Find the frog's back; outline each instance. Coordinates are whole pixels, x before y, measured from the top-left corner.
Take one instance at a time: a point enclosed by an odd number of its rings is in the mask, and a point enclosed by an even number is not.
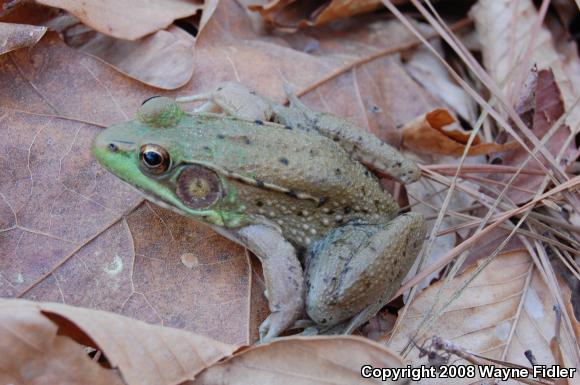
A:
[[[239,177],[232,180],[239,192],[239,199],[244,201],[250,214],[268,217],[282,227],[293,228],[298,235],[287,234],[296,240],[315,239],[328,229],[357,218],[369,222],[377,222],[395,217],[398,207],[392,197],[381,189],[377,179],[361,164],[351,159],[345,151],[330,139],[312,132],[288,129],[275,125],[254,123],[232,118],[202,116],[183,120],[180,124],[190,125],[188,130],[181,129],[175,140],[186,141],[192,156],[195,160],[217,165]]]

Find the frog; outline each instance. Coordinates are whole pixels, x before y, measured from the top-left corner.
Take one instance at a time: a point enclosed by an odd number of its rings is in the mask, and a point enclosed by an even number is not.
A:
[[[259,327],[260,341],[269,341],[297,325],[306,317],[311,324],[302,332],[308,334],[350,334],[374,316],[389,301],[420,252],[426,234],[425,221],[420,214],[410,211],[402,214],[395,198],[381,186],[379,176],[388,175],[404,184],[419,180],[421,170],[414,162],[374,135],[341,117],[309,108],[285,86],[290,105],[277,103],[237,82],[223,82],[206,92],[175,99],[163,96],[152,97],[144,101],[133,120],[108,127],[99,133],[93,141],[92,152],[101,165],[156,204],[211,227],[218,233],[250,250],[262,264],[266,297],[270,313]],[[194,101],[199,106],[188,112],[184,106]]]

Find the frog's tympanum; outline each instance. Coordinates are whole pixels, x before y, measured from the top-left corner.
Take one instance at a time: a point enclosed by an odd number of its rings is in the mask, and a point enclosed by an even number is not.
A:
[[[311,329],[323,333],[349,333],[372,317],[392,296],[422,247],[425,231],[424,219],[416,213],[398,214],[399,208],[392,196],[382,189],[377,178],[369,169],[389,175],[403,182],[416,181],[420,174],[418,167],[394,149],[371,134],[338,117],[309,109],[289,93],[290,107],[273,103],[237,83],[224,83],[208,93],[185,98],[186,101],[206,101],[195,113],[187,113],[171,98],[157,97],[146,100],[137,113],[135,120],[107,128],[95,138],[93,151],[100,163],[117,176],[139,190],[150,200],[161,206],[209,225],[219,233],[251,250],[262,262],[270,314],[260,327],[262,341],[277,336],[306,313],[317,325]]]

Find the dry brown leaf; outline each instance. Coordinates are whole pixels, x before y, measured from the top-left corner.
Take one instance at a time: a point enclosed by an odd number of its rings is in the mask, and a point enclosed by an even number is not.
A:
[[[549,131],[551,127],[564,113],[564,107],[559,89],[551,70],[544,69],[537,72],[533,70],[516,106],[516,111],[536,136],[541,139]],[[562,150],[570,133],[569,126],[561,125],[545,145],[552,154],[556,154]],[[493,162],[513,166],[520,166],[528,156],[528,152],[518,147],[515,151],[496,156]],[[544,175],[520,175],[513,181],[512,185],[532,191],[544,177]],[[522,203],[532,198],[534,194],[517,189],[510,188],[509,195],[511,200],[517,203]],[[564,165],[572,163],[576,148],[575,143],[570,143],[565,152],[562,161]],[[526,166],[527,169],[541,170],[540,166],[537,161],[531,159]],[[494,175],[490,177],[505,181],[509,180],[511,176]]]
[[[187,380],[192,380],[199,372],[233,353],[236,347],[218,342],[202,336],[171,328],[156,326],[110,313],[51,303],[34,303],[22,300],[0,300],[0,344],[3,353],[0,359],[0,383],[8,383],[12,380],[19,384],[56,384],[60,383],[97,384],[179,384]],[[82,345],[88,345],[100,351],[112,369],[108,369],[89,359]]]
[[[468,122],[472,123],[476,121],[476,102],[468,95],[466,91],[454,82],[444,65],[424,46],[421,46],[407,55],[411,56],[406,60],[405,67],[413,77],[427,90],[433,95],[446,103],[446,107]],[[444,54],[441,42],[434,41],[432,44],[442,54]]]
[[[224,362],[213,366],[201,374],[194,383],[200,385],[208,384],[215,385],[291,384],[302,385],[335,384],[375,384],[379,382],[383,384],[405,383],[400,380],[396,382],[391,380],[383,381],[375,379],[365,379],[361,377],[361,366],[368,365],[378,368],[396,368],[404,366],[399,356],[383,346],[364,338],[349,336],[338,336],[334,337],[298,337],[281,339],[268,344],[255,346],[237,354]]]
[[[66,0],[37,0],[38,3],[66,10],[77,17],[84,23],[103,34],[122,39],[135,40],[162,29],[168,27],[174,20],[191,16],[204,7],[199,1],[177,0],[128,0],[120,2],[108,0],[92,1]]]
[[[404,126],[402,130],[403,134],[403,144],[406,148],[420,153],[446,155],[460,157],[465,150],[465,146],[469,137],[469,133],[459,129],[447,129],[444,127],[458,122],[446,109],[436,109],[417,118]],[[471,156],[486,155],[491,153],[509,151],[518,147],[517,143],[500,144],[492,143],[481,143],[480,137],[476,137],[469,149],[467,155]]]
[[[523,352],[531,349],[539,364],[546,365],[556,364],[550,348],[550,340],[554,335],[556,318],[553,309],[554,303],[552,295],[534,266],[529,254],[523,249],[498,255],[467,287],[444,311],[432,327],[420,336],[415,336],[414,332],[425,315],[432,312],[431,306],[437,299],[440,304],[446,301],[469,276],[475,270],[475,266],[453,279],[447,290],[439,291],[444,282],[439,282],[420,293],[410,306],[404,319],[405,329],[394,336],[388,346],[396,351],[400,351],[413,337],[419,345],[427,338],[437,335],[482,356],[526,366],[530,366]],[[574,336],[566,329],[562,328],[561,335],[562,344],[560,348],[569,367],[579,367]],[[408,357],[415,367],[425,363],[426,357],[418,358],[418,349],[413,349]],[[450,384],[470,384],[478,381],[471,378],[445,380]],[[434,379],[422,379],[419,384],[438,384],[440,380]],[[454,356],[450,363],[457,365],[466,364],[465,360],[456,360]],[[516,384],[515,380],[509,380],[505,384]]]
[[[186,84],[190,79],[193,73],[193,54],[194,38],[179,27],[172,26],[165,30],[161,30],[135,41],[119,40],[97,32],[89,32],[82,37],[82,42],[77,43],[67,40],[68,44],[100,59],[126,75],[153,87],[169,90],[178,88]]]
[[[313,21],[302,23],[302,26],[312,26],[319,25],[330,22],[330,21],[342,19],[356,15],[373,11],[382,7],[382,4],[380,0],[332,0],[324,7],[319,9],[316,13],[312,15]]]
[[[320,4],[320,2],[301,2],[282,0],[275,0],[265,5],[256,5],[250,4],[249,9],[259,13],[267,22],[276,26],[289,28],[313,26],[318,26],[336,20],[343,19],[360,14],[370,12],[381,8],[382,4],[380,0],[364,0],[360,1],[346,0],[331,0]],[[403,0],[393,2],[400,3],[406,2]]]
[[[68,336],[57,335],[58,327],[45,316],[41,314],[39,306],[27,301],[0,300],[0,349],[2,353],[0,357],[0,383],[5,384],[33,385],[52,384],[120,385],[124,384],[117,372],[103,368],[96,362],[90,359],[81,345],[75,342]]]
[[[523,0],[515,2],[508,0],[479,0],[470,13],[475,22],[476,27],[482,46],[484,65],[491,77],[511,95],[514,103],[520,92],[515,86],[522,86],[514,83],[524,81],[527,74],[534,65],[540,69],[551,68],[554,73],[557,84],[561,91],[565,109],[571,111],[566,121],[569,127],[575,128],[580,127],[580,108],[572,108],[573,104],[580,95],[580,84],[569,73],[562,56],[556,51],[552,37],[548,30],[542,25],[534,34],[534,25],[537,21],[538,13],[534,4],[531,0]],[[527,51],[532,38],[536,38],[532,47]],[[524,61],[527,54],[531,54],[531,60]],[[580,58],[576,57],[571,59],[578,63]],[[522,64],[527,64],[527,68],[522,68]]]
[[[7,23],[0,22],[0,55],[24,47],[32,46],[38,42],[46,32],[47,28],[30,25]]]

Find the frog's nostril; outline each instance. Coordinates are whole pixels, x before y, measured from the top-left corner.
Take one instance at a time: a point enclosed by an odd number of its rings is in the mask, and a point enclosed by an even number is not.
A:
[[[117,145],[113,143],[109,143],[107,147],[109,151],[113,152],[117,152],[118,150],[119,149]]]

